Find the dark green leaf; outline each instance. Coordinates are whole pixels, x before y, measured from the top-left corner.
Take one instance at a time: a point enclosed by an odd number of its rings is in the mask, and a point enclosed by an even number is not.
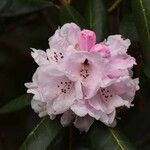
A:
[[[7,8],[7,5],[9,0],[1,0],[0,3],[0,12]]]
[[[138,30],[140,42],[143,53],[144,67],[144,71],[146,75],[150,78],[150,0],[132,0],[132,4],[134,16],[136,25]]]
[[[53,120],[52,122],[49,118],[45,118],[40,121],[40,122],[33,130],[28,136],[23,144],[20,149],[21,150],[45,150],[56,138],[59,134],[62,128],[62,126],[58,122]]]
[[[84,28],[88,25],[86,25],[86,21],[84,19],[79,13],[79,12],[75,10],[72,6],[68,5],[64,5],[66,6],[62,6],[60,10],[60,16],[61,24],[63,25],[65,23],[73,22],[79,25],[80,27]]]
[[[103,38],[106,38],[107,32],[107,26],[106,15],[106,11],[102,0],[86,0],[85,3],[86,7],[86,11],[85,16],[88,22],[90,28],[96,32],[97,40],[99,42],[105,39]]]
[[[121,35],[122,35],[126,38],[128,38],[133,41],[138,41],[138,35],[134,20],[133,15],[131,14],[125,14],[123,17],[123,18],[120,24],[120,31]]]
[[[88,134],[89,140],[90,138],[89,144],[90,142],[90,150],[131,150],[135,149],[133,147],[125,137],[116,129],[109,128],[104,126],[94,126],[90,131]]]
[[[0,16],[3,17],[8,17],[21,15],[37,11],[48,7],[53,6],[53,3],[49,1],[35,0],[0,0]]]
[[[29,106],[32,98],[32,95],[30,94],[26,94],[22,96],[11,101],[7,104],[0,108],[0,114],[5,114],[17,111],[27,106],[28,104]]]

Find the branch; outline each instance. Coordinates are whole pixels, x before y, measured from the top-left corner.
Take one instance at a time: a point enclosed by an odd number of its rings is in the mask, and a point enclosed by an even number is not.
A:
[[[123,0],[117,0],[106,10],[110,13],[113,12],[121,3]]]

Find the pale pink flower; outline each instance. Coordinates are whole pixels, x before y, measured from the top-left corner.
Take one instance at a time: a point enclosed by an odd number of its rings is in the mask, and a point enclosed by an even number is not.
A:
[[[61,124],[65,127],[69,125],[69,124],[73,122],[73,123],[75,126],[77,128],[81,131],[85,131],[87,132],[92,124],[93,124],[94,120],[94,118],[88,115],[87,115],[84,117],[79,117],[75,115],[72,111],[66,111],[61,117]]]
[[[42,50],[37,50],[33,48],[31,54],[35,61],[40,67],[40,65],[49,64],[61,64],[67,53],[70,53],[67,51],[69,46],[71,46],[75,47],[78,42],[78,37],[80,30],[80,29],[76,24],[72,23],[67,23],[60,28],[56,30],[55,34],[51,37],[49,39],[49,44],[50,48],[46,50],[46,52]],[[73,50],[75,50],[74,48]]]
[[[129,39],[125,39],[121,37],[123,36],[119,35],[112,35],[108,37],[106,41],[106,45],[108,45],[108,47],[110,50],[112,56],[119,54],[124,54],[128,51],[127,50],[129,47],[131,43]]]
[[[123,106],[128,107],[133,106],[132,102],[136,91],[139,89],[138,84],[138,79],[131,79],[131,69],[136,63],[134,58],[127,54],[127,50],[130,45],[130,39],[122,39],[121,35],[110,35],[107,39],[100,43],[96,44],[96,36],[94,32],[89,30],[81,30],[75,23],[68,23],[59,28],[58,28],[54,34],[49,40],[49,44],[50,48],[45,51],[33,49],[32,50],[31,54],[35,61],[39,66],[33,76],[31,83],[27,83],[24,85],[28,88],[27,92],[33,94],[33,98],[31,105],[35,112],[39,114],[39,118],[49,114],[50,119],[54,119],[58,114],[62,114],[60,121],[63,126],[67,126],[72,122],[76,127],[82,131],[88,131],[95,119],[100,121],[109,126],[115,126],[117,122],[115,118],[116,116],[116,108]]]
[[[105,41],[95,45],[92,49],[91,51],[95,51],[99,53],[101,57],[105,58],[107,60],[107,64],[105,66],[105,71],[104,69],[105,74],[105,78],[103,78],[103,84],[100,86],[104,87],[117,81],[118,82],[123,79],[127,78],[130,76],[129,71],[136,63],[135,59],[126,53],[130,45],[130,40],[128,39],[124,39],[120,36],[122,35],[111,35]]]
[[[104,87],[109,85],[115,82],[120,82],[122,80],[126,79],[130,77],[130,73],[129,70],[131,70],[133,66],[134,65],[136,64],[135,59],[129,55],[125,54],[120,54],[109,58],[107,64],[106,63],[104,71],[105,73],[105,77],[103,79],[103,84],[100,86]]]
[[[111,56],[110,51],[107,45],[103,42],[98,44],[97,44],[93,46],[91,51],[95,51],[99,53],[103,58],[109,58]]]
[[[37,50],[33,48],[31,48],[32,52],[31,53],[32,58],[33,57],[35,62],[40,66],[41,65],[48,64],[49,63],[47,57],[47,53],[46,55],[45,51],[41,50]]]
[[[89,116],[88,114],[87,116],[83,117],[76,117],[75,121],[74,122],[74,126],[80,130],[80,131],[84,131],[87,132],[93,123],[94,122],[94,118]]]
[[[64,112],[62,116],[61,117],[60,121],[63,126],[65,127],[69,125],[69,124],[73,122],[76,116],[72,111],[68,110],[69,111]]]
[[[97,120],[99,120],[109,126],[113,126],[116,121],[115,118],[116,112],[116,108],[123,106],[129,107],[133,105],[131,104],[134,98],[136,90],[140,89],[139,88],[138,83],[138,79],[133,80],[131,79],[126,79],[126,80],[116,83],[113,84],[105,88],[101,88],[98,90],[96,95],[89,99],[85,99],[79,100],[71,106],[71,110],[78,116],[83,117],[87,115],[89,115]]]
[[[62,67],[66,73],[71,75],[69,76],[72,76],[72,80],[77,81],[79,81],[82,85],[84,89],[84,92],[85,96],[89,97],[94,95],[96,90],[101,86],[101,87],[105,87],[115,82],[119,82],[130,77],[129,70],[130,69],[132,68],[135,63],[135,59],[127,54],[114,56],[114,57],[107,58],[107,59],[98,54],[100,53],[96,51],[87,52],[83,52],[79,51],[80,52],[72,53],[66,57],[63,63]]]
[[[39,100],[36,100],[32,99],[31,104],[32,109],[37,113],[38,113],[39,117],[43,117],[47,115],[46,102],[43,102]]]
[[[46,102],[47,108],[47,113],[50,115],[55,115],[60,114],[68,110],[73,103],[76,99],[82,98],[82,94],[79,90],[80,88],[80,84],[77,83],[79,82],[74,82],[69,79],[64,73],[57,69],[56,68],[55,66],[51,67],[50,65],[46,65],[38,68],[33,77],[33,82],[31,83],[27,83],[25,84],[27,88],[29,88],[27,92],[29,93],[33,93],[34,95],[33,99],[36,100],[43,102]]]
[[[81,31],[79,27],[76,24],[72,23],[67,23],[60,28],[56,30],[55,34],[51,37],[49,39],[49,43],[50,49],[54,49],[62,51],[65,51],[69,45],[73,45],[75,46],[78,42],[78,36],[80,31]]]
[[[78,82],[82,85],[82,88],[84,92],[84,96],[87,97],[92,97],[96,92],[100,85],[101,80],[104,72],[103,72],[105,65],[105,60],[99,56],[97,52],[83,52],[83,51],[81,52],[71,53],[64,61],[62,68],[64,69],[64,72],[70,76],[71,80]]]
[[[118,69],[128,69],[134,67],[132,66],[137,64],[136,63],[135,58],[134,58],[127,54],[127,50],[129,47],[131,43],[129,39],[124,39],[120,36],[122,35],[113,35],[109,36],[105,42],[105,46],[106,44],[110,52],[111,57],[109,58],[111,67],[112,69],[112,65]]]
[[[44,65],[49,65],[47,64],[52,65],[60,65],[63,61],[66,56],[67,52],[67,50],[62,52],[62,51],[54,49],[47,49],[46,52],[42,50],[37,50],[32,48],[32,50],[31,54],[35,61],[39,66]]]

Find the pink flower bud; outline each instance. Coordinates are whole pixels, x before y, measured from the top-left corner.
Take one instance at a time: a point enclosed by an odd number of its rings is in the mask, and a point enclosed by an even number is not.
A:
[[[102,57],[106,58],[110,57],[110,52],[106,44],[104,43],[99,43],[101,44],[97,44],[92,48],[92,52],[93,51],[99,52]]]
[[[96,41],[96,36],[94,32],[89,30],[84,30],[86,29],[82,30],[79,34],[79,42],[80,50],[89,51],[90,51],[93,46],[95,45]]]

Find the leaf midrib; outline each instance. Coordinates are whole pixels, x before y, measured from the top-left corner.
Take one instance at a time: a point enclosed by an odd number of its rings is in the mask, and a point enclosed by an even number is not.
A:
[[[144,7],[143,0],[139,0],[142,11],[145,23],[148,36],[148,40],[150,41],[150,30],[148,24],[148,19],[146,13],[146,11]]]
[[[24,147],[26,148],[26,142],[33,134],[35,139],[35,133],[37,129],[46,119],[47,118],[43,118],[41,121],[33,130],[27,137],[21,148]]]
[[[116,136],[115,133],[110,127],[109,129],[110,133],[111,133],[115,140],[117,144],[120,148],[122,150],[124,150],[123,146],[120,141],[118,137],[117,138],[117,134]]]

